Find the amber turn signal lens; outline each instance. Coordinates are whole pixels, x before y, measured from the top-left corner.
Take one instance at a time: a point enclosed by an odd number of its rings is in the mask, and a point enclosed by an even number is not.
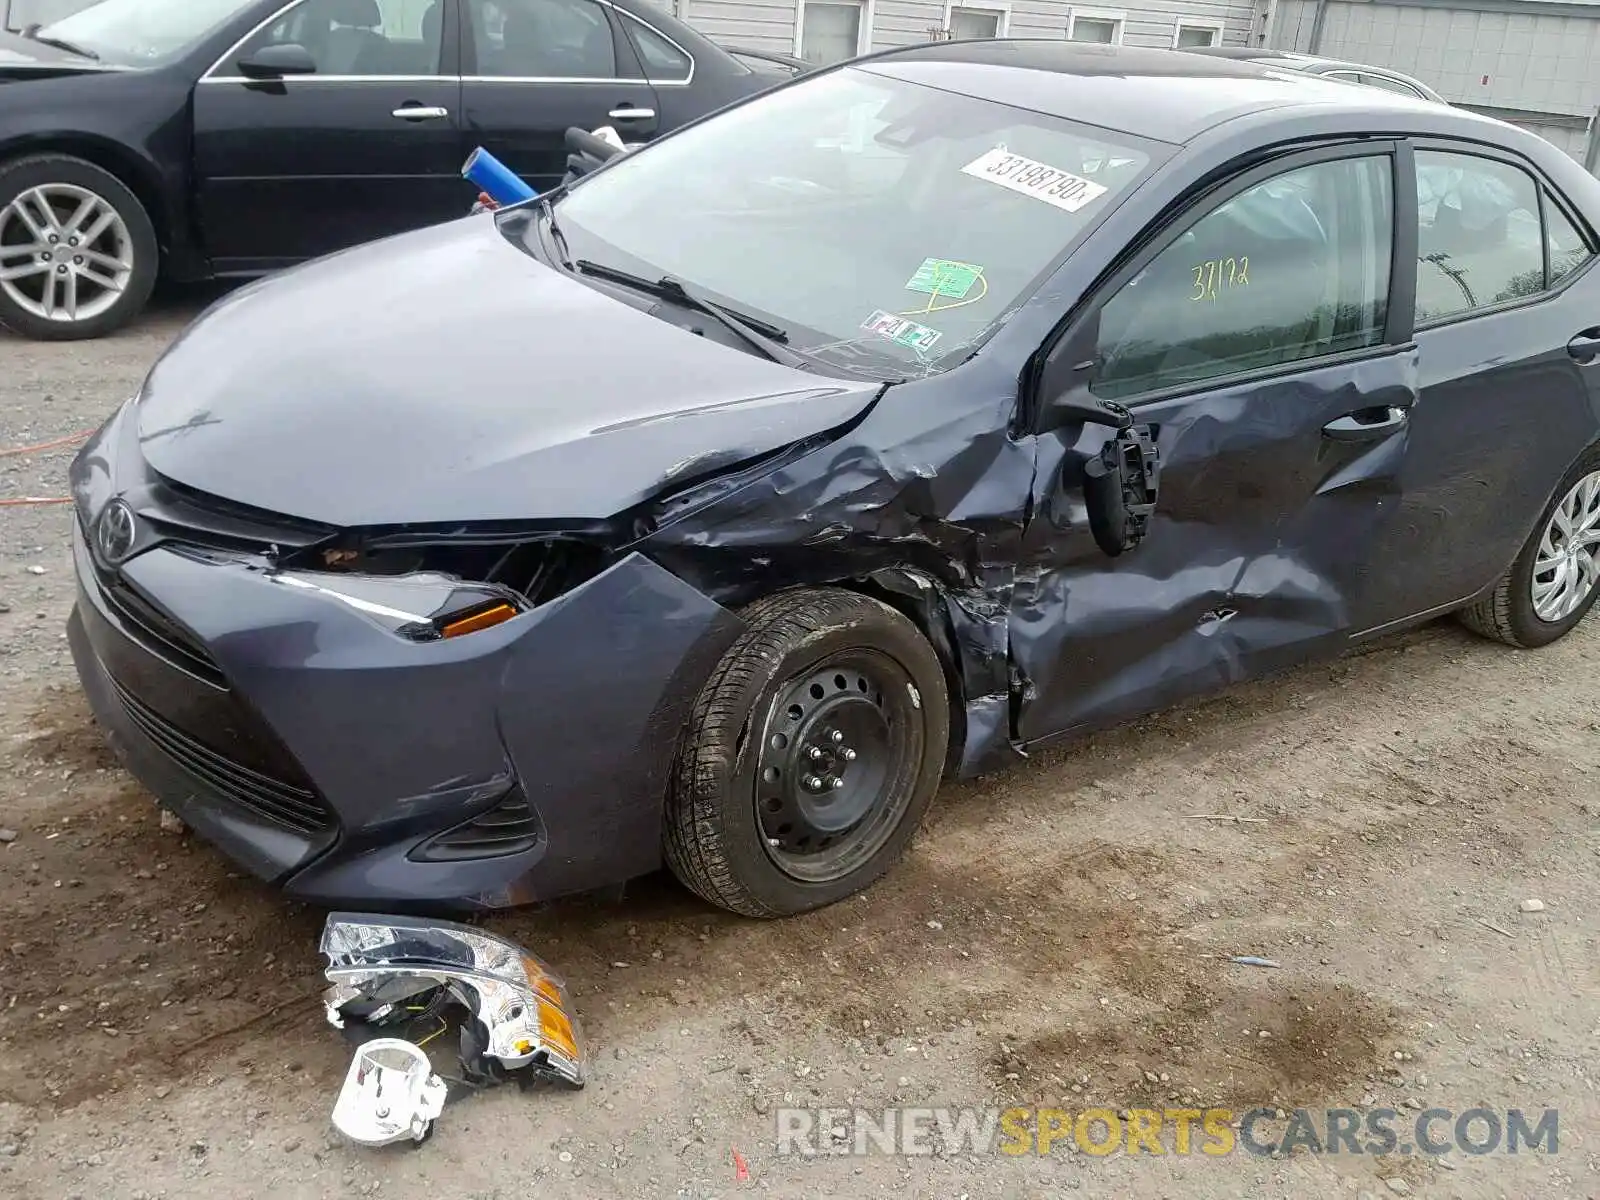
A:
[[[445,623],[440,629],[441,637],[448,638],[468,634],[486,629],[510,619],[517,614],[517,610],[509,604],[500,603],[491,607]]]
[[[539,1006],[540,1036],[544,1044],[574,1062],[581,1061],[581,1056],[572,1024],[564,1013],[553,1005],[541,1002]]]

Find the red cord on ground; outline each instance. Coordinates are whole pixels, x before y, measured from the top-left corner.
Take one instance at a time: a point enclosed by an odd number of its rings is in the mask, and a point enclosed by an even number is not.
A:
[[[0,506],[50,505],[72,503],[72,497],[53,497],[49,498],[33,497],[10,499],[0,499]]]
[[[27,446],[8,448],[0,451],[0,457],[15,456],[64,446],[85,439],[93,433],[94,429],[88,429],[45,442]]]

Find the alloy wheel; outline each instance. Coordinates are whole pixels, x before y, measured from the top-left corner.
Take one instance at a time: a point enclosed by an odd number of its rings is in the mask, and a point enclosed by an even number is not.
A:
[[[133,239],[126,221],[104,197],[79,185],[56,183],[25,189],[0,211],[0,290],[23,311],[47,321],[73,323],[93,320],[115,305],[126,289],[134,271]]]
[[[1600,546],[1600,470],[1584,476],[1571,488],[1557,505],[1541,537],[1532,572],[1531,598],[1534,611],[1540,620],[1553,624],[1564,621],[1583,604],[1600,580],[1600,565],[1595,558]]]

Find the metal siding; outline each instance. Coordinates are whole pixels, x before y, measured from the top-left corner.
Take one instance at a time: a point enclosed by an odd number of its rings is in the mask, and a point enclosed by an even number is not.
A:
[[[1600,133],[1522,118],[1524,113],[1587,121],[1600,109],[1600,7],[1594,17],[1572,12],[1572,4],[1558,12],[1540,11],[1542,4],[1507,2],[1496,11],[1451,8],[1444,5],[1363,3],[1329,0],[1320,46],[1310,44],[1317,0],[1280,0],[1269,42],[1275,47],[1393,68],[1426,82],[1450,102],[1484,110],[1516,110],[1513,122],[1544,137],[1581,162],[1590,137]]]
[[[945,7],[941,0],[876,0],[873,39],[874,50],[929,42],[933,31],[941,29],[944,23]]]
[[[680,15],[706,36],[719,43],[793,53],[796,6],[794,0],[681,0]],[[1124,44],[1170,47],[1179,18],[1223,23],[1222,45],[1242,45],[1247,43],[1254,12],[1252,0],[1148,0],[1135,6],[1109,0],[1103,3],[1079,6],[1127,12]],[[926,42],[944,25],[945,7],[943,0],[875,0],[871,48],[880,49]],[[1007,36],[1064,38],[1070,6],[1060,0],[1011,0]],[[653,0],[671,11],[672,0]]]
[[[1127,12],[1122,44],[1140,46],[1171,47],[1179,19],[1204,22],[1221,22],[1223,26],[1221,45],[1243,45],[1247,43],[1255,6],[1248,0],[1148,0],[1136,5],[1104,0],[1077,6],[1086,9],[1099,9]],[[1050,0],[1016,0],[1012,9],[1011,32],[1013,36],[1064,37],[1070,5]]]
[[[793,0],[683,0],[680,15],[684,20],[709,39],[719,44],[788,53],[794,53],[796,6]]]

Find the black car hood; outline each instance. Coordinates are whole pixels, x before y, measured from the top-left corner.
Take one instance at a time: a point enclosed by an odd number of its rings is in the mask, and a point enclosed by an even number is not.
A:
[[[57,75],[95,73],[121,70],[79,55],[18,35],[0,31],[0,82],[13,82],[21,80],[47,78]]]
[[[347,251],[245,287],[203,314],[154,367],[143,388],[137,421],[142,453],[157,473],[203,492],[281,514],[342,526],[609,517],[673,485],[849,423],[870,404],[881,385],[814,376],[689,333],[537,261],[506,240],[489,216],[476,216]]]

